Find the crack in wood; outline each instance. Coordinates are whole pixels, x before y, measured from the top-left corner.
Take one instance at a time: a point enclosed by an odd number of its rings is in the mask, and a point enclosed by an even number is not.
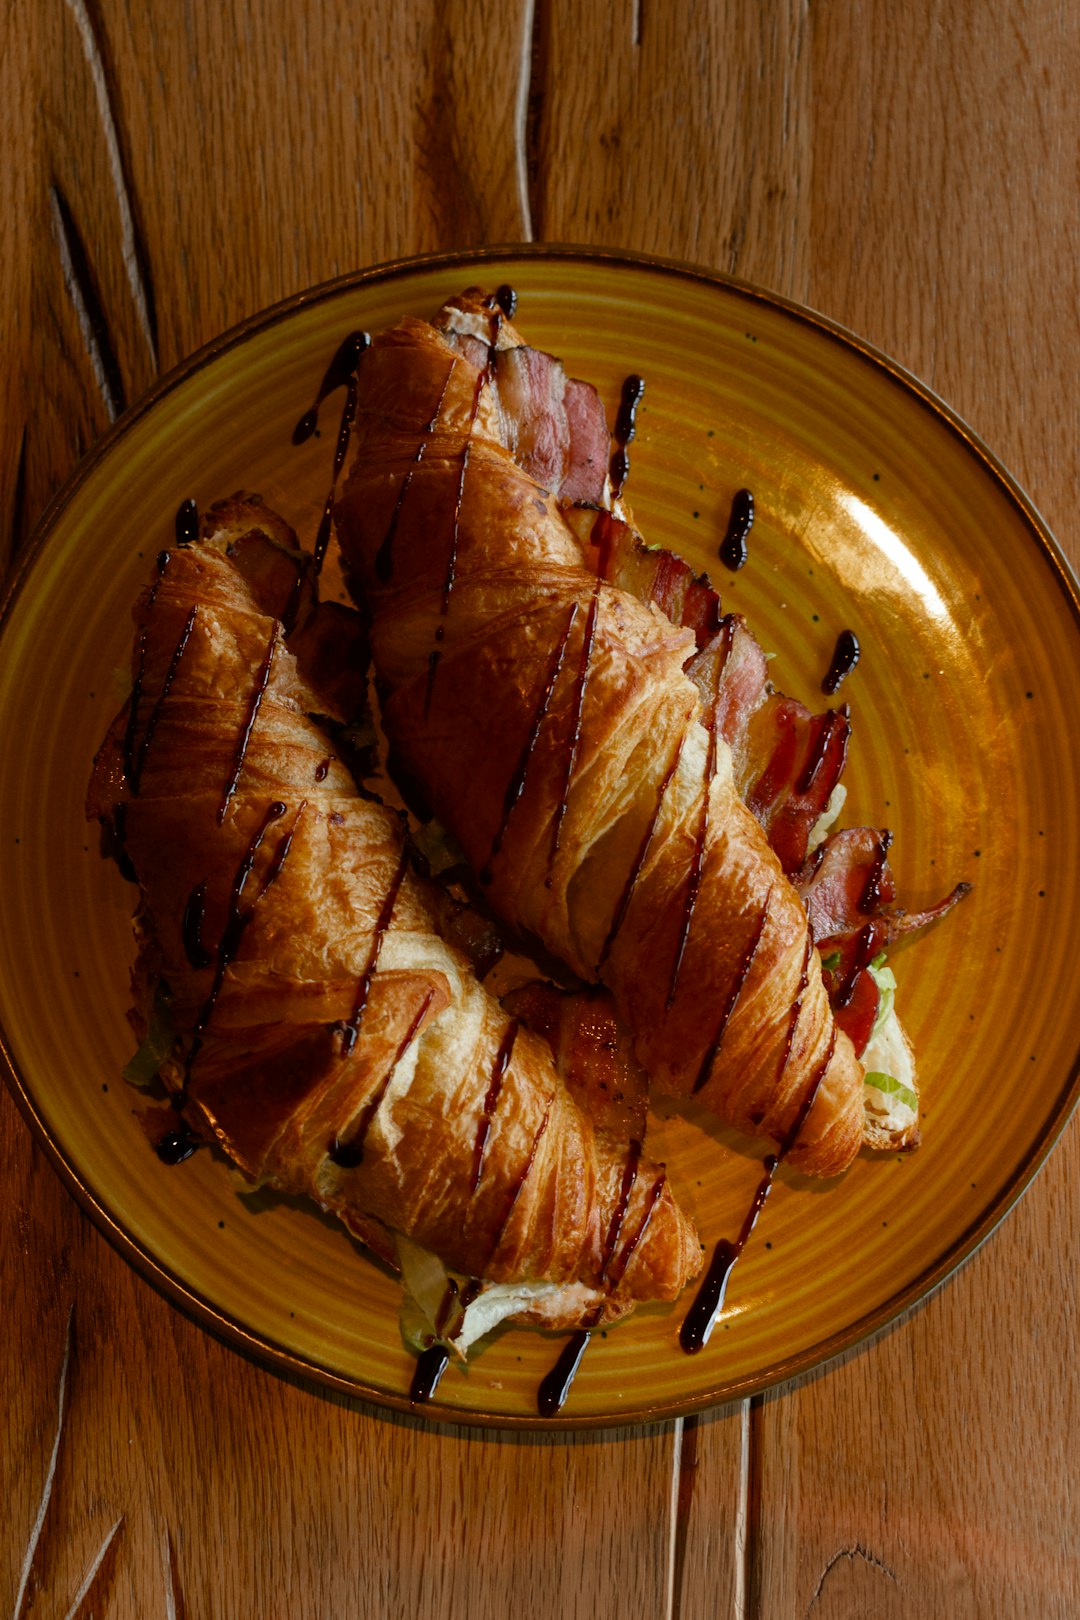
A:
[[[811,1614],[820,1597],[827,1578],[843,1558],[853,1562],[857,1558],[862,1559],[871,1567],[878,1570],[896,1584],[897,1577],[892,1569],[879,1558],[856,1541],[850,1547],[842,1547],[830,1558],[823,1571],[806,1613],[807,1618]]]
[[[87,252],[70,206],[59,185],[54,183],[50,188],[54,233],[59,253],[64,284],[74,307],[88,357],[110,420],[114,420],[127,406],[122,377]]]
[[[73,1320],[74,1308],[73,1303],[68,1312],[64,1347],[60,1369],[57,1402],[57,1421],[53,1444],[39,1505],[28,1543],[13,1613],[13,1620],[20,1620],[33,1608],[34,1596],[31,1592],[31,1583],[36,1575],[37,1554],[52,1494],[66,1415],[68,1374],[73,1342]]]
[[[77,28],[96,97],[121,224],[121,253],[132,297],[155,372],[159,369],[156,303],[145,236],[141,223],[122,124],[117,111],[119,98],[107,48],[107,35],[95,0],[65,0]]]
[[[680,1620],[682,1606],[689,1524],[698,1460],[698,1441],[699,1419],[695,1414],[678,1421],[676,1429],[676,1450],[673,1473],[673,1521],[668,1612],[671,1620]]]
[[[125,1517],[122,1513],[107,1534],[101,1547],[86,1571],[64,1620],[92,1620],[104,1614],[109,1592],[112,1586],[119,1550],[123,1539],[121,1533],[125,1524]]]
[[[761,1615],[761,1590],[762,1574],[760,1556],[763,1488],[763,1412],[764,1396],[756,1395],[749,1399],[744,1437],[744,1453],[745,1509],[741,1569],[741,1599],[740,1620]]]
[[[529,166],[529,142],[530,96],[532,80],[536,0],[526,0],[523,10],[521,32],[521,47],[514,120],[515,165],[519,207],[522,221],[522,240],[534,241]]]
[[[518,109],[523,109],[520,127],[521,165],[523,173],[523,210],[525,217],[526,241],[544,240],[544,226],[541,183],[542,175],[542,141],[550,26],[548,11],[549,0],[529,0],[525,52]]]
[[[164,1540],[164,1558],[166,1581],[165,1590],[166,1620],[186,1620],[187,1613],[180,1579],[177,1553],[171,1530],[166,1528]]]

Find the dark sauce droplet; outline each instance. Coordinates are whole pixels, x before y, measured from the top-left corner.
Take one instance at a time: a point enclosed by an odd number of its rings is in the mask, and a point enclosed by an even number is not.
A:
[[[716,1245],[710,1265],[680,1332],[680,1345],[688,1353],[696,1353],[704,1346],[712,1325],[722,1307],[730,1274],[740,1251],[728,1239],[720,1239]]]
[[[563,1406],[592,1334],[592,1329],[582,1328],[575,1331],[561,1352],[555,1365],[542,1381],[539,1388],[537,1402],[539,1414],[543,1417],[553,1417]]]
[[[188,1127],[184,1126],[179,1129],[164,1134],[157,1144],[155,1150],[158,1157],[163,1163],[172,1166],[180,1164],[192,1156],[197,1149],[203,1145],[198,1138],[193,1135]]]
[[[292,443],[297,446],[305,442],[315,432],[318,421],[318,409],[313,406],[299,418],[292,435]]]
[[[516,313],[518,299],[516,290],[510,285],[504,283],[495,291],[494,298],[496,303],[502,311],[507,320],[513,320]]]
[[[830,667],[822,683],[822,691],[829,695],[833,694],[847,675],[851,673],[859,661],[861,650],[859,642],[854,632],[846,628],[838,637]]]
[[[613,499],[620,495],[629,471],[628,446],[636,435],[636,414],[645,390],[644,378],[632,373],[624,381],[613,435],[617,448],[611,459],[610,474]]]
[[[199,518],[197,506],[195,500],[190,498],[182,502],[177,511],[175,521],[175,536],[176,544],[181,547],[188,546],[198,538]]]
[[[432,1398],[445,1371],[449,1361],[449,1351],[443,1343],[436,1341],[419,1355],[410,1388],[410,1401],[415,1404],[424,1404]]]
[[[719,552],[722,561],[731,571],[739,571],[748,561],[748,537],[754,521],[755,512],[753,494],[748,488],[738,490],[733,498],[727,528]]]

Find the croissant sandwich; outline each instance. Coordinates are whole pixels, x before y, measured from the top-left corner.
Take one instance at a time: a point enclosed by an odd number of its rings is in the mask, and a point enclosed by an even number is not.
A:
[[[164,988],[174,1032],[159,1067],[174,1104],[194,1132],[213,1137],[250,1180],[313,1199],[389,1263],[422,1250],[471,1281],[470,1299],[494,1290],[515,1320],[558,1328],[616,1319],[637,1301],[673,1298],[700,1266],[701,1247],[659,1164],[596,1129],[557,1072],[549,1046],[485,992],[447,923],[444,896],[414,867],[401,815],[361,792],[339,756],[338,727],[356,701],[356,676],[326,683],[325,670],[363,669],[354,611],[313,601],[308,561],[287,526],[253,497],[238,497],[204,514],[199,539],[163,552],[136,608],[132,695],[110,728],[95,761],[86,811],[111,831],[139,888],[135,1027],[145,1035]]]
[[[918,1138],[911,1056],[901,1037],[894,1055],[908,1103],[893,1115],[860,1059],[881,995],[880,948],[931,913],[911,920],[894,907],[887,834],[860,829],[820,843],[822,821],[845,758],[848,723],[842,708],[818,717],[771,692],[763,656],[742,620],[721,615],[717,594],[677,559],[644,550],[621,500],[602,404],[589,385],[566,379],[557,361],[526,347],[499,300],[472,290],[448,303],[431,324],[410,317],[377,338],[360,361],[353,456],[335,517],[343,552],[369,615],[382,718],[396,757],[458,841],[498,915],[561,959],[580,979],[608,986],[655,1091],[699,1100],[732,1127],[778,1140],[795,1168],[822,1176],[843,1171],[862,1145],[911,1146]]]

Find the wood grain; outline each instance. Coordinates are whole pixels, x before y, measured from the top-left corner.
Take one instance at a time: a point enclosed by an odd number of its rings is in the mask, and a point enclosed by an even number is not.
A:
[[[527,238],[602,243],[710,264],[820,308],[909,366],[959,410],[1026,486],[1077,563],[1075,460],[1080,343],[1074,110],[1080,46],[1076,9],[1062,0],[967,0],[950,7],[881,0],[586,4],[581,0],[373,0],[364,7],[237,0],[216,7],[98,0],[5,1],[0,90],[3,354],[0,370],[0,571],[20,546],[50,496],[124,403],[221,328],[309,284],[398,255]],[[485,1436],[394,1418],[266,1371],[193,1326],[121,1262],[68,1197],[6,1097],[0,1097],[0,1277],[4,1283],[2,1499],[10,1505],[0,1565],[0,1612],[46,1616],[469,1615],[815,1615],[1066,1617],[1080,1605],[1073,1351],[1079,1313],[1080,1145],[1075,1124],[1020,1207],[953,1281],[903,1322],[831,1368],[734,1410],[625,1435]]]
[[[624,1434],[602,1431],[567,1438],[443,1428],[388,1414],[266,1370],[195,1326],[144,1283],[95,1231],[63,1189],[2,1096],[3,1184],[19,1191],[0,1208],[0,1275],[5,1279],[8,1327],[0,1343],[7,1435],[0,1470],[8,1533],[0,1546],[0,1601],[6,1614],[240,1617],[280,1613],[306,1620],[329,1614],[501,1617],[512,1610],[529,1620],[623,1614],[628,1592],[643,1613],[664,1613],[668,1602],[676,1429],[670,1424]],[[713,1568],[717,1591],[730,1576],[722,1553]],[[739,1446],[736,1423],[728,1476],[734,1478]]]

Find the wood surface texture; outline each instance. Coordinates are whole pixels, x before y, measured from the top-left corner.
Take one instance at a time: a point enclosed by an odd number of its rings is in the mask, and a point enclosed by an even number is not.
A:
[[[0,40],[2,399],[0,573],[13,560],[55,490],[113,418],[167,369],[226,326],[312,283],[399,255],[533,239],[646,250],[728,271],[822,310],[899,360],[951,403],[1017,476],[1077,565],[1078,322],[1077,155],[1078,11],[1072,0],[618,0],[365,0],[220,0],[2,0]],[[1080,1317],[1080,1136],[1076,1120],[1011,1218],[944,1288],[867,1347],[763,1397],[697,1418],[629,1432],[526,1436],[439,1429],[273,1374],[193,1325],[123,1262],[76,1207],[0,1086],[0,1279],[3,1301],[0,1616],[199,1620],[590,1616],[882,1617],[1070,1617],[1080,1612],[1075,1344]]]

